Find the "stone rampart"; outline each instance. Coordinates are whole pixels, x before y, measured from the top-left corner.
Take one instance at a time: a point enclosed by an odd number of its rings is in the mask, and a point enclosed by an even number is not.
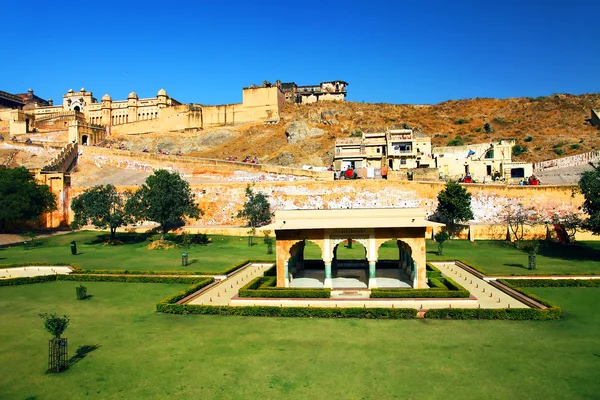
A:
[[[185,176],[191,176],[207,170],[213,170],[217,172],[228,172],[243,171],[266,174],[283,175],[287,180],[291,180],[295,177],[303,179],[322,180],[333,180],[333,171],[318,171],[264,164],[255,164],[239,162],[231,162],[223,160],[192,157],[183,157],[153,154],[149,153],[133,153],[129,151],[90,146],[81,146],[80,150],[82,154],[82,160],[91,162],[97,165],[105,165],[116,166],[121,168],[151,171],[159,169],[165,169],[178,172]]]

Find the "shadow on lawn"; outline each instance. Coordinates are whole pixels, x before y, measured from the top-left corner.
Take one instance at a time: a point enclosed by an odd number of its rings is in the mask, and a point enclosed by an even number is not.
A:
[[[147,240],[153,234],[135,233],[118,233],[115,238],[117,242],[124,244],[134,244],[143,242]],[[86,241],[85,244],[92,245],[98,244],[102,244],[106,243],[110,241],[110,234],[98,234],[94,239]]]
[[[553,242],[540,242],[540,247],[538,254],[551,258],[558,258],[568,260],[600,260],[600,251],[580,243],[564,244]]]
[[[515,267],[520,268],[527,269],[524,264],[518,263],[505,263],[504,266]]]
[[[90,353],[102,346],[98,345],[81,345],[76,351],[75,355],[73,356],[69,359],[69,366],[72,366],[77,363],[83,359]]]

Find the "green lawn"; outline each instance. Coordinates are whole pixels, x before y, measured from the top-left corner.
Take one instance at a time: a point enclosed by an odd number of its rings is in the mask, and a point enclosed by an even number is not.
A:
[[[591,273],[600,274],[600,242],[580,242],[570,245],[564,245],[553,242],[540,242],[540,249],[537,258],[537,270],[527,270],[528,254],[503,241],[478,241],[472,242],[465,240],[450,240],[444,243],[443,256],[437,256],[437,243],[428,239],[427,244],[427,261],[460,259],[475,266],[489,275],[537,275]]]
[[[59,265],[65,263],[73,263],[84,269],[96,269],[117,270],[121,269],[138,270],[186,270],[220,273],[235,264],[246,259],[275,260],[274,254],[267,255],[267,247],[261,238],[255,238],[253,247],[249,247],[246,237],[211,236],[212,242],[207,245],[192,245],[190,249],[178,248],[167,250],[147,250],[149,235],[135,234],[120,234],[116,235],[126,243],[119,245],[104,245],[106,232],[94,231],[82,231],[56,236],[42,240],[40,245],[28,250],[21,245],[10,248],[0,248],[0,264],[9,264],[31,262],[55,263]],[[188,252],[190,264],[187,268],[181,266],[181,252]],[[77,242],[78,255],[73,256],[70,252],[70,243],[73,239]]]
[[[3,322],[0,331],[0,397],[8,399],[54,399],[58,398],[145,399],[201,398],[210,399],[379,399],[405,398],[422,399],[568,399],[597,398],[600,376],[600,288],[562,288],[530,289],[534,293],[560,305],[566,314],[563,320],[546,322],[403,320],[337,320],[242,317],[161,315],[154,312],[154,305],[160,299],[181,289],[181,285],[104,283],[85,283],[93,297],[84,301],[75,300],[75,288],[80,282],[58,282],[0,288],[0,312]],[[60,376],[45,374],[49,334],[44,331],[37,313],[54,312],[70,315],[71,323],[64,336],[69,338],[69,352],[72,357],[81,346],[97,347]]]

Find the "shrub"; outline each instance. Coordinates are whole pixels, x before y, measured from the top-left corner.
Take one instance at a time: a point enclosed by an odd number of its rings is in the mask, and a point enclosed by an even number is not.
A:
[[[371,289],[371,298],[469,298],[471,293],[447,277],[438,276],[429,278],[429,289]]]
[[[479,127],[472,128],[471,131],[477,133],[479,133],[483,131],[484,130],[483,126],[479,126]]]
[[[526,146],[516,145],[515,145],[512,148],[512,155],[516,157],[528,151]]]
[[[571,149],[576,150],[581,148],[581,146],[580,145],[576,143],[577,144],[571,144],[570,147]]]
[[[516,290],[516,289],[526,287],[600,287],[600,279],[512,279],[508,280],[498,280],[502,283]]]
[[[561,149],[555,149],[553,150],[556,155],[564,155],[565,153],[565,151]]]
[[[538,151],[542,150],[542,146],[537,146],[536,145],[535,150]]]
[[[44,319],[44,328],[56,338],[60,338],[60,337],[64,332],[68,326],[70,319],[64,314],[62,318],[53,313],[51,314],[45,313],[43,314],[39,314],[40,318]]]
[[[460,118],[456,120],[455,119],[454,123],[459,125],[463,124],[467,124],[469,121],[469,120],[464,118]]]
[[[463,146],[464,144],[463,138],[459,135],[454,138],[447,143],[447,146]]]
[[[562,141],[558,143],[557,143],[552,146],[553,149],[556,149],[562,147],[567,144],[566,142]]]
[[[76,288],[76,295],[78,300],[83,300],[87,298],[88,297],[87,293],[87,289],[85,286],[81,285],[77,287]]]
[[[356,130],[350,134],[350,137],[362,137],[363,133],[362,131],[357,129],[358,130]]]
[[[491,124],[490,123],[486,123],[485,122],[484,127],[485,132],[489,134],[490,133],[494,132],[494,130]]]
[[[532,136],[528,136],[523,140],[526,142],[531,142],[533,141],[533,137]]]
[[[514,121],[508,120],[504,117],[495,117],[494,119],[493,117],[493,122],[494,122],[500,125],[505,126],[509,124]]]

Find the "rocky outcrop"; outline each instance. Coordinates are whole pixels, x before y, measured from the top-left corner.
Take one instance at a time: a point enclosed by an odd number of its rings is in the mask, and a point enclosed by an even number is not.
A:
[[[307,138],[320,136],[324,134],[324,130],[317,128],[309,128],[305,122],[299,121],[292,121],[288,126],[285,132],[287,138],[288,144],[293,144],[297,143],[302,140]]]

